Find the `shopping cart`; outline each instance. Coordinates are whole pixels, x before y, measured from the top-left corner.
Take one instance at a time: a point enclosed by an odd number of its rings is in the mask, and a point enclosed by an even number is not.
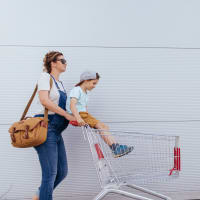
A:
[[[142,185],[166,181],[178,177],[181,169],[180,163],[181,163],[180,157],[179,136],[167,135],[157,135],[134,132],[109,130],[109,133],[121,144],[125,144],[129,146],[133,146],[134,150],[130,153],[121,157],[117,158],[114,157],[112,151],[102,138],[103,134],[107,135],[107,131],[102,130],[92,129],[88,126],[84,126],[82,130],[84,137],[88,139],[94,163],[102,190],[94,199],[95,200],[103,199],[108,193],[113,193],[129,197],[140,200],[154,200],[150,198],[128,192],[121,188],[125,186],[151,195],[166,200],[172,200],[168,197],[140,186]],[[71,122],[72,125],[77,125],[77,122]]]

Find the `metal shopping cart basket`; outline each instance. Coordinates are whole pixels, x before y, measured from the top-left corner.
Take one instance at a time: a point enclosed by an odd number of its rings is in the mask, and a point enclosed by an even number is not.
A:
[[[115,158],[110,147],[105,142],[102,138],[102,135],[107,136],[107,131],[92,129],[89,126],[81,128],[84,134],[84,137],[88,139],[94,163],[102,190],[94,199],[95,200],[103,199],[108,193],[113,193],[130,197],[133,199],[144,200],[153,200],[153,199],[125,191],[122,187],[128,187],[152,195],[152,196],[167,200],[172,200],[168,197],[151,190],[141,187],[141,185],[158,182],[162,182],[179,176],[179,171],[181,170],[180,159],[179,136],[167,135],[157,135],[134,132],[109,130],[109,132],[115,139],[118,143],[134,147],[134,150],[130,153],[121,157]],[[72,123],[70,124],[74,125],[77,123]]]

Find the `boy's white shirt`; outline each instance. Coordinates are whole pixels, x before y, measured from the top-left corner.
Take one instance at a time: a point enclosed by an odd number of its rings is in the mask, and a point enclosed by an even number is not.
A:
[[[71,98],[75,98],[77,99],[76,108],[78,112],[87,112],[87,107],[89,96],[88,98],[88,93],[89,92],[85,93],[80,86],[76,86],[78,87],[75,87],[71,90],[67,100],[67,107],[66,105],[67,110],[71,115],[72,113],[72,112],[70,108],[70,104]]]

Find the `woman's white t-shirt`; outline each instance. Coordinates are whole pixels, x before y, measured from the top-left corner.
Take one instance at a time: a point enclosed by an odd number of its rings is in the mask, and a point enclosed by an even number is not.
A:
[[[46,72],[43,72],[40,77],[38,81],[38,92],[42,90],[44,90],[49,91],[50,89],[50,74]],[[55,84],[54,79],[53,82],[52,87],[50,92],[49,97],[51,101],[58,105],[59,103],[59,99],[60,95],[58,90]],[[39,98],[38,97],[37,105],[39,108],[37,112],[34,114],[44,114],[44,107],[40,102]],[[62,83],[60,81],[56,81],[61,91],[65,91],[64,90]],[[48,114],[55,114],[54,112],[50,111],[48,111]]]

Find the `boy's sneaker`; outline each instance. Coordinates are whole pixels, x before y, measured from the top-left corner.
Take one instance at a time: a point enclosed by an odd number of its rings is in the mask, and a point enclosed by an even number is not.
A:
[[[111,150],[113,151],[112,152],[115,158],[117,158],[125,155],[133,151],[134,147],[132,146],[122,145],[116,144],[115,148]]]

